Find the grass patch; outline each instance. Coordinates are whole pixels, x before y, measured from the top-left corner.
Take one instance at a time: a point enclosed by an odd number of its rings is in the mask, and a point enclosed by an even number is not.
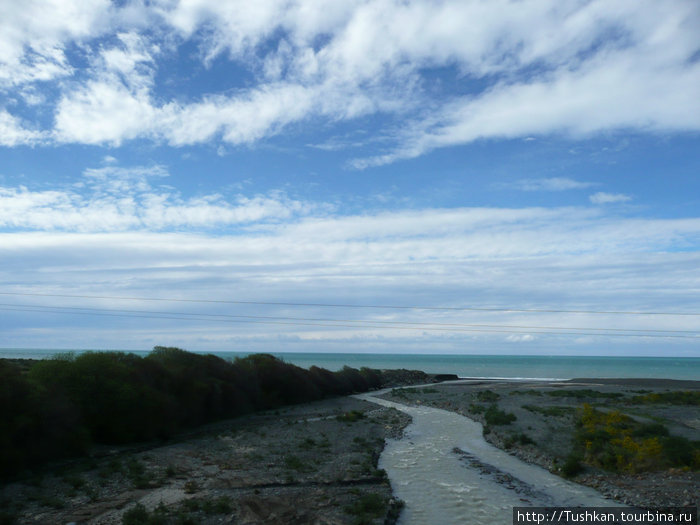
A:
[[[477,401],[488,402],[494,402],[498,400],[501,396],[497,393],[490,390],[485,390],[477,392],[476,397]]]
[[[522,408],[534,413],[538,413],[546,416],[561,417],[569,415],[575,412],[576,409],[574,407],[566,406],[559,406],[543,407],[535,405],[522,405]]]
[[[192,480],[188,480],[184,485],[184,492],[187,494],[193,494],[199,491],[199,487],[196,481]]]
[[[470,404],[467,409],[468,412],[474,414],[482,414],[484,413],[486,409],[483,405],[471,404]]]
[[[537,396],[541,396],[543,395],[541,391],[537,390],[514,390],[509,393],[509,395],[526,395]]]
[[[121,461],[117,459],[111,459],[107,464],[101,467],[98,471],[98,476],[104,479],[108,478],[114,475],[124,473],[125,469]]]
[[[358,496],[356,500],[350,505],[345,508],[345,512],[356,517],[354,523],[358,525],[369,523],[374,519],[382,517],[386,512],[387,501],[381,495],[373,493],[366,493]]]
[[[231,512],[233,508],[231,499],[225,495],[217,498],[191,499],[184,500],[180,506],[185,510],[191,512],[202,512],[207,515],[227,514]]]
[[[528,444],[534,445],[535,441],[528,436],[527,434],[523,433],[515,434],[508,437],[504,442],[505,448],[510,448],[517,444],[524,445],[530,445]]]
[[[85,479],[78,475],[68,475],[63,478],[63,481],[72,487],[73,489],[78,490],[82,488],[86,484]]]
[[[308,450],[312,449],[317,446],[317,445],[316,441],[312,438],[307,438],[300,442],[298,447],[304,450]]]
[[[353,410],[337,416],[337,420],[340,421],[349,423],[357,421],[364,418],[364,412],[356,410]]]
[[[681,405],[700,405],[700,391],[676,391],[674,392],[650,393],[643,395],[634,396],[627,401],[636,404],[658,404]]]
[[[39,499],[39,503],[43,506],[50,507],[56,509],[60,509],[65,508],[66,504],[64,500],[56,496],[44,496]]]
[[[168,523],[167,508],[162,504],[157,507],[150,513],[143,504],[137,503],[136,505],[124,513],[122,520],[122,525],[164,525]]]
[[[567,389],[565,390],[561,390],[547,391],[546,394],[552,397],[565,397],[579,399],[618,399],[624,397],[625,394],[618,392],[602,392],[589,389]]]
[[[127,476],[130,480],[135,488],[145,488],[149,487],[152,480],[144,465],[136,459],[132,458],[126,463],[126,472]]]
[[[293,455],[288,455],[284,457],[284,464],[286,469],[293,470],[300,472],[307,472],[312,469],[297,456]]]
[[[505,412],[506,411],[501,410],[493,403],[484,413],[484,417],[488,425],[491,426],[507,425],[511,423],[517,419],[517,418],[514,414]]]

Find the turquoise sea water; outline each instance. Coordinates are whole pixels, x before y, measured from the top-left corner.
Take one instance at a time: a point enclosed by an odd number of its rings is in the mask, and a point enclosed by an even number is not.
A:
[[[463,377],[564,379],[579,377],[628,377],[700,380],[700,358],[662,357],[593,357],[571,356],[519,356],[391,354],[309,353],[277,353],[276,356],[287,362],[306,368],[314,365],[331,370],[338,370],[346,365],[355,368],[366,366],[371,368],[388,369],[404,368],[421,370],[431,373],[451,373]],[[0,349],[0,358],[25,358],[44,359],[64,350],[36,349]],[[211,352],[225,359],[231,359],[249,354],[239,352]],[[135,351],[139,355],[148,355],[147,351]]]

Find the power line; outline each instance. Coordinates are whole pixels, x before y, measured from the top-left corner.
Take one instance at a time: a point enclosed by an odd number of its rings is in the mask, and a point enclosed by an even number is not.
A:
[[[94,299],[174,302],[197,303],[232,304],[282,306],[295,306],[341,308],[393,309],[406,310],[464,311],[509,312],[556,313],[595,314],[686,316],[700,316],[699,312],[672,312],[650,311],[586,310],[543,309],[509,308],[463,307],[453,307],[382,305],[351,304],[313,303],[291,302],[256,301],[221,300],[205,299],[188,299],[114,296],[59,294],[6,292],[0,292],[0,295],[50,297]]]
[[[401,330],[412,330],[458,332],[522,334],[525,330],[528,334],[589,336],[594,335],[612,337],[632,337],[700,339],[700,336],[680,335],[608,333],[564,332],[541,331],[536,329],[516,330],[510,330],[458,328],[422,327],[414,327],[386,325],[382,326],[365,326],[369,328],[373,328]],[[32,309],[17,307],[0,307],[1,311],[15,311],[58,314],[103,316],[112,317],[139,318],[194,321],[201,321],[201,318],[172,315],[142,315],[131,313],[83,312],[55,310],[51,310],[44,307],[36,307]],[[248,319],[220,319],[212,318],[208,321],[231,323],[244,323],[301,326],[357,328],[357,325],[339,324],[335,323],[291,322]]]
[[[631,328],[602,328],[590,327],[517,325],[460,323],[426,322],[395,321],[373,320],[315,318],[303,317],[276,316],[216,314],[205,313],[115,309],[110,309],[87,307],[54,306],[48,305],[20,305],[4,303],[0,303],[0,306],[9,307],[38,308],[62,310],[84,311],[157,315],[194,316],[198,318],[210,318],[214,320],[218,318],[226,318],[260,320],[292,321],[332,322],[390,325],[404,325],[419,328],[432,326],[447,327],[494,328],[504,328],[524,330],[575,330],[609,332],[636,332],[642,335],[646,333],[699,334],[694,330],[639,329]]]

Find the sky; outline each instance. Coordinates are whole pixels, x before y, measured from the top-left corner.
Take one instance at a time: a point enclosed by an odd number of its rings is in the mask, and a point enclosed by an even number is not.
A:
[[[206,0],[0,0],[0,348],[142,349],[168,344],[198,351],[465,353],[700,357],[700,4],[695,0],[528,0],[267,0],[263,2]]]

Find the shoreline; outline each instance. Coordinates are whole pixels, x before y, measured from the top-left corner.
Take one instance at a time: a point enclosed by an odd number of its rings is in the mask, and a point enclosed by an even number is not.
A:
[[[577,384],[600,385],[615,385],[629,387],[675,388],[682,389],[686,388],[693,389],[700,389],[700,380],[657,378],[628,378],[624,377],[620,378],[611,377],[599,378],[531,378],[521,377],[517,378],[505,377],[459,377],[458,379],[450,381],[442,381],[446,383],[475,382],[475,381],[497,383],[503,382],[508,383],[556,383],[568,386],[576,386]]]

